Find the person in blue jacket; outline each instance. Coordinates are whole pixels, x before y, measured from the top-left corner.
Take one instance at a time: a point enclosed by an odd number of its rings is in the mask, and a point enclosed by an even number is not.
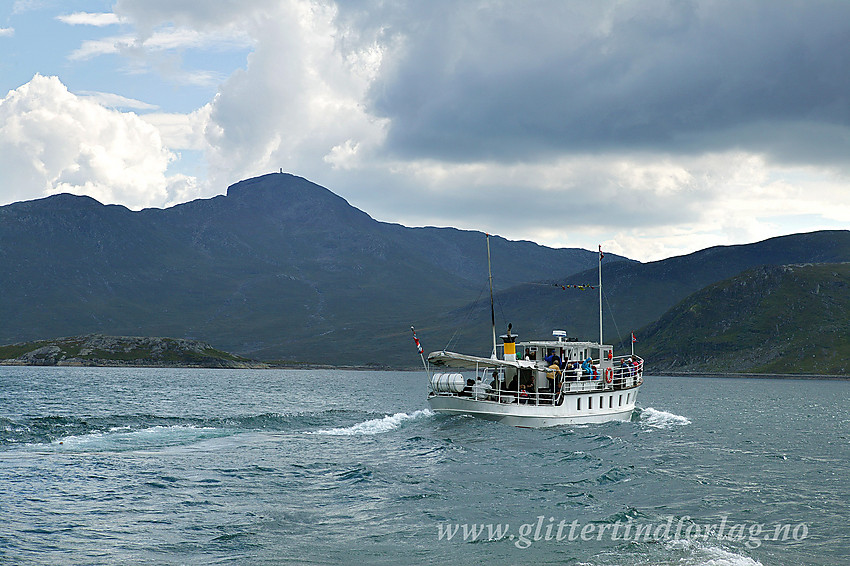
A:
[[[594,375],[593,369],[591,365],[591,358],[587,358],[582,364],[582,370],[583,374],[589,375],[589,379],[594,379]]]

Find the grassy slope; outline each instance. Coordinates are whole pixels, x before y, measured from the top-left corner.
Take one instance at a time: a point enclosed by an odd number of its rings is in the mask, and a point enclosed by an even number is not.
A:
[[[817,264],[753,268],[733,278],[712,285],[688,297],[655,322],[641,331],[641,350],[652,368],[699,371],[789,373],[850,374],[850,264]]]

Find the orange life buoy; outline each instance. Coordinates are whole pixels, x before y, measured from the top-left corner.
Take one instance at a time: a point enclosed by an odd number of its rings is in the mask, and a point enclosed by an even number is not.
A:
[[[606,368],[605,371],[604,375],[606,383],[612,383],[613,377],[613,372],[612,368]]]

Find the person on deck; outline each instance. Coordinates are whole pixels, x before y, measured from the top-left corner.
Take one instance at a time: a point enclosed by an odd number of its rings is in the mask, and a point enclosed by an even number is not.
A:
[[[474,398],[477,399],[486,398],[490,391],[490,387],[481,380],[481,376],[477,376],[476,381],[472,388],[472,393]]]
[[[564,379],[576,381],[580,380],[581,372],[580,368],[577,368],[578,364],[573,362],[568,362],[565,369],[566,369],[565,373],[567,377]]]
[[[582,373],[590,375],[592,380],[593,372],[594,374],[591,364],[591,358],[587,358],[582,364],[581,367]]]

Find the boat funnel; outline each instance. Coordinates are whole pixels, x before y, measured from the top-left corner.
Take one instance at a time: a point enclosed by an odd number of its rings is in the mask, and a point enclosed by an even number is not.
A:
[[[517,335],[508,334],[500,336],[503,342],[504,356],[504,360],[516,361],[516,343]]]

